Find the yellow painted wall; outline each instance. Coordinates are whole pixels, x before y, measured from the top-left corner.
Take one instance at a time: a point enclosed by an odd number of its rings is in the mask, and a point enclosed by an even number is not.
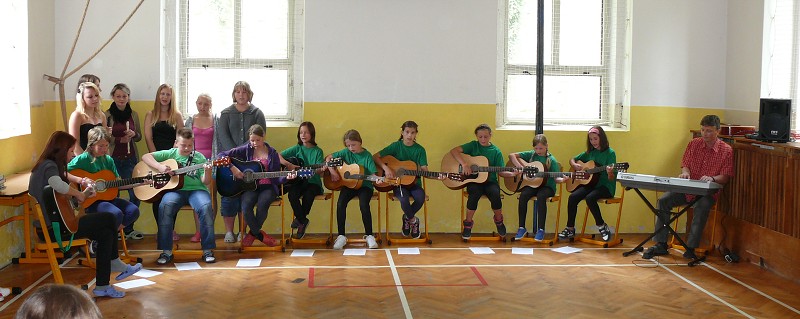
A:
[[[474,139],[473,129],[480,123],[488,123],[493,126],[495,115],[495,105],[454,104],[322,103],[306,103],[304,119],[316,123],[318,145],[328,154],[343,148],[341,137],[350,128],[360,130],[366,148],[374,153],[398,138],[402,121],[413,120],[420,124],[418,142],[427,149],[431,170],[439,170],[441,158],[453,147]],[[725,120],[724,112],[717,110],[671,107],[636,106],[631,108],[631,126],[629,131],[608,131],[610,145],[617,153],[618,161],[628,161],[631,165],[630,172],[674,177],[679,171],[680,159],[684,148],[690,137],[689,130],[698,128],[700,119],[704,114],[716,113]],[[7,174],[17,171],[29,170],[50,133],[56,129],[62,129],[60,108],[56,102],[49,101],[43,107],[32,107],[33,134],[0,141],[0,148],[17,155],[0,162],[0,172]],[[458,232],[460,228],[460,191],[450,190],[437,181],[429,180],[427,189],[430,196],[428,205],[430,232]],[[633,192],[626,195],[620,228],[621,233],[652,232],[653,216]],[[545,131],[549,140],[551,153],[562,163],[585,149],[586,132]],[[506,154],[530,149],[533,131],[495,130],[492,141]],[[282,150],[296,143],[296,127],[269,127],[267,131],[267,140],[273,147]],[[0,229],[0,264],[4,264],[21,246],[7,244],[21,236],[21,227],[13,226]],[[309,231],[313,233],[328,232],[329,203],[317,202],[310,216],[312,221]],[[504,200],[504,215],[509,232],[513,233],[518,221],[516,196],[507,196]],[[492,232],[488,202],[481,200],[476,218],[475,232]],[[152,235],[156,230],[149,204],[143,203],[141,218],[136,224],[138,230]],[[362,230],[357,205],[354,200],[349,207],[347,228],[354,233]],[[194,233],[191,214],[180,214],[177,229],[179,233]],[[273,207],[265,228],[269,231],[278,231],[279,208]],[[132,105],[144,122],[144,113],[152,108],[152,101],[134,101]],[[547,224],[547,233],[554,231],[556,205],[551,203]],[[399,205],[392,203],[392,229],[399,228]],[[615,219],[613,207],[604,208],[604,215],[610,224]],[[19,208],[0,207],[0,212],[7,216],[18,212]],[[561,228],[566,220],[566,199],[562,204]],[[285,226],[291,221],[291,210],[287,202]],[[218,220],[215,227],[218,234],[223,231],[222,221]],[[137,146],[141,154],[147,151],[143,140]],[[579,207],[579,225],[585,205]],[[68,113],[74,109],[74,102],[68,105]],[[645,192],[652,200],[656,194]],[[223,108],[228,105],[216,105],[214,109]],[[373,214],[377,209],[377,204],[373,203]],[[622,188],[618,187],[618,196]]]

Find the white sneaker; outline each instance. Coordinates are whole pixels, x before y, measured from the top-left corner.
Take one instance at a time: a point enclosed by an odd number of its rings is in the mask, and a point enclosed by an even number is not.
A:
[[[368,247],[368,248],[373,249],[378,248],[378,245],[373,235],[365,235],[364,238],[366,240]]]
[[[345,246],[347,242],[347,238],[343,235],[338,235],[338,236],[334,243],[333,248],[333,249],[340,250]]]
[[[235,238],[232,232],[227,232],[224,238],[224,242],[227,243],[236,243]]]

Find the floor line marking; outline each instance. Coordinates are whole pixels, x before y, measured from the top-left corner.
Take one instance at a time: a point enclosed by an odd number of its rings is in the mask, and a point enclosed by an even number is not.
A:
[[[703,263],[703,265],[722,275],[735,282],[758,294],[798,314],[800,314],[800,310],[797,309],[759,290],[741,281],[726,273],[725,273],[706,263]]]
[[[743,315],[749,318],[756,318],[743,311],[737,307],[724,300],[707,290],[697,284],[674,271],[668,267],[659,263],[658,262],[659,267],[664,269],[671,273],[675,276],[694,287],[704,293],[723,304]]]
[[[398,272],[396,267],[395,267],[393,259],[391,255],[391,251],[387,249],[385,251],[390,267],[395,284],[405,315],[407,319],[412,319],[413,317],[405,294],[404,289],[400,280]]]

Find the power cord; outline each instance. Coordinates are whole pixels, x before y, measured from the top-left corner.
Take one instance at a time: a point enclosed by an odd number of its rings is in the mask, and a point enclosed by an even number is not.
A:
[[[723,256],[725,260],[729,263],[736,263],[740,261],[740,256],[735,253],[724,246],[725,239],[727,238],[727,231],[725,226],[724,221],[727,215],[723,214],[723,216],[720,222],[722,229],[722,239],[717,249],[721,256]]]

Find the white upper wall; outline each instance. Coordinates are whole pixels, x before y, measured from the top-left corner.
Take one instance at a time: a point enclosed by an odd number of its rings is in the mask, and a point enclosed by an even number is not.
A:
[[[135,100],[151,100],[155,98],[159,84],[160,24],[160,1],[146,0],[128,23],[110,43],[92,60],[65,81],[66,100],[74,100],[77,81],[82,74],[91,73],[101,78],[102,98],[110,99],[110,89],[117,83],[125,83],[131,88],[131,98]],[[124,21],[139,2],[139,0],[116,0],[112,1],[92,1],[87,11],[81,34],[67,71],[69,72],[85,61],[98,49],[102,46]],[[71,0],[57,0],[55,4],[55,54],[54,67],[46,72],[52,75],[60,76],[76,35],[85,7],[85,1]],[[58,100],[57,92],[52,95],[54,100]]]
[[[633,13],[632,36],[631,104],[647,106],[676,106],[706,108],[725,108],[727,19],[727,0],[708,0],[704,1],[686,0],[637,0],[632,2]]]
[[[495,71],[498,0],[336,0],[306,0],[305,71],[305,101],[471,103],[495,103]],[[631,104],[641,106],[679,106],[755,110],[760,88],[761,32],[763,17],[763,1],[741,0],[675,1],[637,0],[632,3],[633,14]],[[160,76],[159,38],[160,1],[145,1],[128,25],[96,58],[67,80],[68,100],[80,74],[93,73],[101,77],[106,99],[112,85],[123,81],[131,87],[134,99],[153,100]],[[31,1],[31,73],[32,104],[38,104],[43,99],[58,99],[51,85],[41,81],[42,73],[60,75],[86,2],[75,0]],[[134,7],[139,0],[117,0],[113,1],[93,1],[71,66],[81,63],[111,35]],[[43,17],[54,16],[54,24]]]
[[[497,0],[336,0],[306,0],[305,76],[305,101],[475,103],[495,104],[497,41]]]

